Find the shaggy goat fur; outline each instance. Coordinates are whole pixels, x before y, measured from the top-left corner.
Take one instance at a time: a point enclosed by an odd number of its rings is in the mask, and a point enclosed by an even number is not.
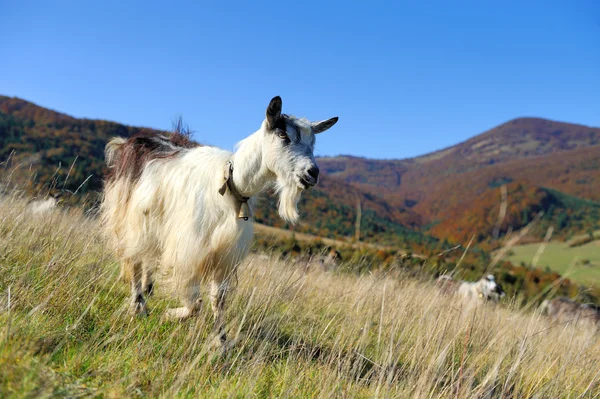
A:
[[[123,272],[131,282],[131,308],[134,313],[145,314],[147,310],[144,294],[151,291],[153,284],[152,275],[159,266],[162,272],[168,273],[174,290],[181,300],[183,307],[167,310],[167,316],[171,318],[185,318],[195,314],[201,304],[200,283],[210,280],[210,297],[215,319],[215,326],[219,331],[223,344],[225,340],[222,323],[224,303],[230,280],[235,276],[236,267],[247,254],[253,234],[252,220],[239,219],[240,198],[250,198],[273,185],[279,194],[279,213],[286,221],[295,222],[298,218],[297,204],[303,190],[315,185],[318,180],[318,172],[313,153],[316,133],[322,132],[334,125],[338,118],[312,123],[307,120],[281,114],[281,98],[275,97],[268,106],[265,119],[260,129],[239,143],[234,153],[210,146],[200,146],[178,132],[170,136],[145,132],[126,139],[114,138],[106,145],[106,161],[110,171],[106,180],[102,209],[103,224],[118,257],[122,261]]]

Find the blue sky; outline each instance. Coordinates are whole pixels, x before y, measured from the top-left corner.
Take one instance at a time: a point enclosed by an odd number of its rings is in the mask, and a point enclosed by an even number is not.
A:
[[[530,115],[600,127],[600,2],[592,0],[570,1],[503,1],[353,2],[345,1],[144,2],[126,1],[30,2],[4,1],[0,3],[0,94],[16,96],[77,117],[100,118],[129,124],[167,129],[179,115],[190,125],[199,141],[231,149],[237,141],[258,128],[272,96],[282,95],[285,112],[314,119],[340,116],[337,126],[317,138],[318,155],[350,154],[375,158],[403,158],[427,153],[456,143],[513,118]]]

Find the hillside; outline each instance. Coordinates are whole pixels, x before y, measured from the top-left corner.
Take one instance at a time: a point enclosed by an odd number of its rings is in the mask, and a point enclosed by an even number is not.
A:
[[[21,99],[0,96],[0,160],[3,164],[5,171],[10,171],[10,179],[16,179],[19,184],[26,184],[33,193],[50,189],[53,185],[65,190],[82,194],[95,192],[102,188],[102,177],[104,169],[104,146],[111,137],[118,135],[128,137],[142,129],[111,122],[99,120],[79,119],[41,107]]]
[[[163,319],[166,309],[179,304],[161,280],[149,300],[150,315],[133,319],[128,313],[130,287],[116,279],[120,268],[101,241],[96,220],[82,217],[76,210],[33,219],[22,217],[22,204],[4,202],[0,204],[0,218],[4,221],[0,230],[0,324],[2,328],[0,354],[0,398],[93,397],[172,397],[389,398],[591,398],[599,392],[600,342],[595,331],[585,325],[557,324],[540,315],[533,303],[523,309],[512,295],[496,306],[489,305],[472,311],[457,304],[456,298],[442,296],[430,281],[420,281],[398,270],[377,270],[360,275],[336,272],[284,262],[264,254],[252,255],[240,266],[238,276],[227,300],[225,319],[230,348],[224,355],[214,337],[212,312],[207,300],[198,315],[188,320],[176,322]]]
[[[437,246],[438,240],[404,225],[405,220],[418,220],[414,213],[401,208],[394,208],[383,199],[362,190],[340,180],[323,175],[318,185],[304,193],[299,204],[302,217],[299,223],[295,226],[289,226],[277,215],[276,198],[268,193],[260,196],[255,216],[256,221],[276,227],[291,228],[295,231],[333,238],[344,239],[349,239],[354,236],[357,210],[356,205],[359,198],[361,205],[361,241],[371,242],[380,245],[391,245],[401,248],[411,248],[416,251]]]
[[[405,160],[375,160],[346,156],[321,159],[323,167],[331,175],[347,181],[361,183],[379,187],[399,188],[418,176],[423,178],[430,177],[436,179],[513,161],[537,158],[544,155],[567,152],[572,150],[600,146],[600,129],[580,125],[557,122],[536,118],[520,118],[508,122],[456,145],[433,153]]]
[[[452,172],[463,172],[467,170],[489,165],[515,160],[534,158],[539,156],[593,146],[600,145],[600,128],[593,128],[581,125],[553,121],[537,118],[518,118],[501,125],[447,149],[413,159],[420,165],[437,163],[444,165],[454,164]]]
[[[524,118],[511,121],[460,144],[428,155],[406,160],[372,160],[350,157],[322,158],[318,160],[322,169],[332,176],[354,184],[364,190],[380,196],[393,206],[406,207],[418,215],[421,223],[416,226],[426,230],[445,221],[447,226],[452,226],[454,217],[466,218],[459,211],[483,212],[492,198],[500,203],[500,187],[504,184],[519,183],[530,189],[552,189],[585,200],[600,202],[600,129],[533,118]],[[599,220],[590,218],[587,224],[562,225],[562,235],[572,234],[588,228],[594,229]],[[519,217],[530,210],[519,206],[518,200],[509,196],[508,200],[512,207],[512,217]],[[437,237],[446,237],[453,232],[438,227],[430,231]],[[489,223],[481,233],[482,240],[490,227]],[[545,210],[543,202],[532,207]],[[456,238],[464,241],[465,235]]]
[[[528,244],[513,247],[509,253],[508,260],[515,264],[519,264],[530,265],[535,258],[536,262],[536,267],[554,271],[576,283],[587,287],[591,286],[600,287],[600,240],[595,240],[576,247],[571,247],[568,243],[552,241],[546,244],[543,251],[538,255],[542,243]]]
[[[552,189],[542,188],[524,181],[507,183],[507,199],[505,216],[499,220],[501,204],[500,193],[496,190],[487,190],[477,197],[465,201],[455,206],[448,206],[440,221],[431,227],[430,232],[436,236],[443,236],[452,241],[461,242],[467,241],[473,236],[480,242],[493,235],[495,227],[501,232],[516,231],[525,227],[540,212],[544,213],[543,218],[532,227],[532,235],[539,237],[544,236],[548,228],[552,227],[554,231],[553,237],[564,239],[571,233],[594,230],[600,220],[600,203],[594,202],[571,196]]]

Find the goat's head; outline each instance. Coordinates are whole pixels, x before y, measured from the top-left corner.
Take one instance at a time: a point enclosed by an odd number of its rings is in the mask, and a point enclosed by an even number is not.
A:
[[[491,300],[497,302],[506,295],[505,292],[500,284],[496,282],[494,276],[491,274],[489,274],[483,278],[483,294],[486,300]]]
[[[285,219],[294,223],[298,218],[297,204],[303,191],[317,184],[319,175],[319,170],[314,157],[315,135],[331,128],[338,121],[337,117],[317,122],[312,122],[305,119],[282,114],[282,99],[278,96],[272,99],[266,111],[266,117],[262,127],[264,135],[263,152],[264,161],[269,170],[276,175],[276,187],[279,194],[279,213]]]

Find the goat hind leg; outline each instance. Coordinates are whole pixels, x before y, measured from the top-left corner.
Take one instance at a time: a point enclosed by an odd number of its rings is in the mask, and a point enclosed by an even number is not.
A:
[[[181,290],[181,300],[184,306],[183,307],[167,309],[165,316],[167,319],[174,320],[182,320],[196,315],[200,309],[202,304],[200,293],[200,283],[195,279],[186,284]]]
[[[144,261],[142,267],[142,274],[143,272],[142,281],[142,290],[147,296],[151,296],[153,294],[154,288],[153,270],[152,265],[149,261]]]

